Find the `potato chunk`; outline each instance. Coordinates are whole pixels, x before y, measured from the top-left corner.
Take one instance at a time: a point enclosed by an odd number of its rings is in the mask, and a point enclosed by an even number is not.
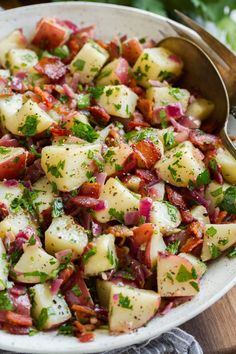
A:
[[[12,49],[19,48],[25,48],[27,44],[26,38],[24,36],[21,29],[17,29],[12,32],[7,36],[0,41],[0,64],[5,67],[8,59],[7,57],[7,53]]]
[[[223,201],[224,197],[224,193],[231,185],[227,183],[223,183],[222,185],[214,181],[211,181],[207,187],[205,191],[205,198],[211,202],[211,207],[214,208],[216,207]]]
[[[96,281],[96,287],[98,295],[99,300],[99,304],[103,307],[107,309],[109,308],[110,293],[112,285],[115,285],[110,281],[108,281],[102,280],[98,278]]]
[[[134,112],[137,102],[138,97],[131,89],[124,85],[109,85],[104,88],[103,93],[97,101],[98,104],[106,110],[106,112],[114,116],[124,118],[129,118]]]
[[[165,181],[179,187],[187,187],[190,181],[196,181],[197,177],[201,173],[205,170],[205,166],[203,161],[199,160],[196,153],[197,151],[196,149],[190,141],[187,141],[166,152],[164,157],[156,163],[155,167],[157,170],[161,178]]]
[[[157,271],[158,291],[160,295],[165,297],[186,296],[191,296],[196,295],[199,291],[199,284],[198,275],[196,270],[190,262],[186,259],[182,257],[176,255],[165,253],[158,253]]]
[[[110,331],[115,333],[120,332],[125,332],[133,330],[139,328],[145,324],[154,316],[158,309],[160,304],[160,295],[155,292],[150,290],[146,290],[142,289],[132,288],[128,286],[122,286],[112,285],[110,293],[109,314],[109,327]]]
[[[141,55],[140,55],[133,68],[134,77],[138,82],[138,84],[145,87],[149,86],[148,80],[157,80],[162,81],[166,79],[171,78],[178,77],[182,72],[183,67],[183,63],[181,59],[167,49],[161,47],[156,48],[150,48],[144,49]]]
[[[146,264],[149,264],[150,268],[152,268],[152,269],[156,266],[157,262],[157,258],[158,252],[162,252],[166,250],[166,245],[163,239],[163,235],[161,233],[159,228],[157,227],[155,227],[154,232],[149,242],[146,247],[145,254]]]
[[[18,72],[19,71],[28,71],[36,65],[38,61],[38,57],[36,53],[33,51],[29,49],[11,49],[8,53],[8,60],[10,71],[14,74]]]
[[[40,326],[39,330],[48,329],[57,326],[71,318],[71,314],[68,306],[64,298],[60,295],[53,295],[48,284],[38,284],[30,288],[30,290],[34,305],[32,308],[32,314],[35,324],[39,324],[39,319],[43,317],[47,320],[44,321],[40,321],[41,326]]]
[[[181,222],[181,217],[180,213],[176,207],[170,203],[167,202],[155,201],[152,208],[150,217],[150,221],[158,227],[159,227],[162,232],[165,231],[175,228],[179,226]]]
[[[152,87],[148,89],[146,93],[146,97],[152,101],[153,103],[154,108],[160,107],[164,107],[171,104],[178,103],[178,101],[181,105],[183,112],[185,112],[187,108],[190,96],[189,90],[171,87]]]
[[[205,263],[199,260],[199,258],[198,258],[193,255],[189,253],[179,253],[179,256],[186,259],[192,264],[196,271],[199,278],[201,278],[203,276],[207,269],[207,267]]]
[[[221,166],[221,170],[224,178],[226,182],[230,183],[234,185],[236,184],[236,160],[227,150],[223,148],[219,148],[217,151],[216,158],[217,163]]]
[[[208,223],[210,223],[210,219],[209,218],[208,213],[205,207],[201,205],[198,205],[191,208],[190,211],[193,217],[197,220],[205,224]]]
[[[215,106],[213,102],[210,101],[203,98],[196,98],[193,102],[189,104],[188,109],[187,107],[186,115],[194,117],[201,120],[202,121],[208,118],[214,110]]]
[[[88,242],[88,238],[86,233],[82,226],[78,225],[74,220],[72,216],[64,215],[60,217],[54,218],[51,224],[45,233],[45,248],[48,253],[53,254],[56,252],[68,249],[70,249],[80,256],[83,253],[84,249]]]
[[[93,170],[90,163],[91,161],[88,156],[89,151],[91,151],[99,153],[101,149],[101,144],[95,144],[93,145],[89,144],[85,145],[69,144],[62,145],[56,145],[44,147],[42,150],[42,159],[41,161],[43,170],[44,170],[46,175],[50,182],[55,182],[59,191],[69,191],[73,190],[77,188],[87,181],[87,173]]]
[[[13,199],[21,197],[23,192],[23,187],[21,184],[10,186],[6,183],[8,182],[0,182],[0,199],[1,203],[3,203],[8,211],[10,211],[10,206]]]
[[[109,56],[108,52],[95,42],[91,41],[85,44],[75,57],[71,63],[69,67],[72,73],[77,72],[80,74],[80,82],[85,84],[86,83],[90,83],[95,77],[99,72],[107,60]]]
[[[102,272],[115,268],[118,262],[116,253],[115,244],[115,237],[111,234],[105,234],[95,238],[94,245],[92,249],[92,256],[91,253],[91,249],[87,251],[84,255],[83,260],[84,258],[84,274],[88,276],[92,276],[97,275]]]
[[[6,236],[6,232],[11,234],[12,239],[14,239],[17,234],[21,231],[25,231],[29,226],[35,230],[36,230],[36,225],[33,223],[28,214],[22,211],[20,211],[15,214],[10,214],[3,219],[0,223],[0,238],[4,238]]]
[[[14,267],[13,272],[15,272],[15,277],[17,281],[25,283],[38,283],[43,282],[50,277],[53,271],[57,269],[59,265],[57,259],[45,252],[44,249],[40,248],[36,245],[32,246],[27,246],[24,251],[23,255],[21,256],[19,260]]]
[[[12,133],[19,136],[33,136],[46,130],[51,126],[54,122],[45,111],[42,110],[37,103],[29,99],[20,109],[15,116],[6,117],[5,125],[8,130]]]
[[[217,258],[221,253],[229,248],[236,243],[236,224],[207,224],[205,226],[204,241],[201,255],[201,259],[204,261]]]
[[[16,147],[1,147],[0,150],[0,180],[9,179],[13,179],[21,177],[25,169],[28,155],[28,153],[24,148]]]
[[[52,190],[52,185],[47,178],[48,177],[43,177],[38,180],[38,181],[34,183],[32,187],[35,192],[36,196],[32,201],[34,208],[38,214],[40,214],[45,210],[46,210],[52,206],[52,203],[54,199],[55,195]]]
[[[114,59],[114,60],[106,65],[101,71],[99,75],[96,80],[96,85],[101,86],[112,85],[127,84],[128,78],[128,73],[129,67],[127,61],[123,58]]]
[[[10,121],[11,123],[14,119],[15,121],[15,116],[18,110],[22,107],[23,103],[22,95],[20,94],[15,94],[15,95],[7,97],[0,98],[0,114],[1,126],[4,131],[6,131],[6,121]]]
[[[7,259],[6,255],[6,251],[3,243],[1,239],[0,240],[0,265],[1,263],[0,270],[0,291],[4,290],[6,287],[6,286],[8,279],[8,275],[9,271]]]
[[[120,215],[121,219],[125,213],[129,211],[133,211],[138,210],[139,206],[139,196],[129,191],[118,179],[114,178],[109,178],[102,190],[100,197],[100,199],[105,201],[106,205],[105,210],[95,212],[95,217],[99,222],[104,223],[112,220],[116,220]]]
[[[127,144],[121,143],[121,144],[117,146],[111,147],[107,150],[104,156],[105,161],[104,172],[109,176],[121,170],[127,158],[131,155],[133,151],[131,147]]]

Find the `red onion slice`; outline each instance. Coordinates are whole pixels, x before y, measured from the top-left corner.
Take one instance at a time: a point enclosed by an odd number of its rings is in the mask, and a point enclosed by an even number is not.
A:
[[[147,197],[148,198],[145,198],[141,199],[140,204],[139,210],[140,216],[142,216],[144,217],[146,222],[149,222],[150,220],[150,216],[153,202],[152,199]]]

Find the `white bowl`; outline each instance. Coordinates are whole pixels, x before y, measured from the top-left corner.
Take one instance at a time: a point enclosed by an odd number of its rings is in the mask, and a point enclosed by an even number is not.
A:
[[[193,300],[172,310],[165,316],[154,319],[145,326],[133,333],[116,336],[110,336],[104,331],[97,332],[95,341],[90,343],[81,343],[75,338],[63,336],[57,336],[56,332],[51,332],[39,334],[31,337],[25,336],[13,335],[0,331],[0,348],[17,352],[34,353],[44,353],[59,354],[63,353],[72,354],[101,352],[118,348],[124,347],[153,338],[187,321],[200,313],[210,306],[234,286],[236,282],[236,259],[230,260],[224,257],[210,264],[208,270],[201,283],[201,291]],[[97,37],[108,39],[118,34],[127,34],[128,36],[147,37],[157,40],[163,38],[161,37],[175,34],[168,24],[166,18],[147,12],[131,8],[112,5],[94,3],[78,2],[68,2],[60,3],[46,4],[24,7],[0,13],[0,25],[1,31],[0,36],[3,37],[16,28],[23,28],[24,32],[27,36],[31,35],[37,21],[44,16],[54,16],[71,20],[80,26],[95,24],[97,27]],[[189,34],[194,35],[191,31],[185,27],[174,23]]]

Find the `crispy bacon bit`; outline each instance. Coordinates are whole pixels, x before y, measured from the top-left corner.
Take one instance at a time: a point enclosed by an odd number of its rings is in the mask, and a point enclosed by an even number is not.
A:
[[[134,65],[136,61],[140,55],[142,53],[143,49],[142,45],[140,43],[137,38],[131,38],[122,43],[122,56],[130,63],[128,64]]]
[[[70,199],[69,202],[69,203],[73,205],[73,204],[79,207],[84,208],[90,208],[95,209],[100,205],[101,201],[101,200],[96,199],[96,198],[84,196],[77,196],[75,197]]]
[[[174,189],[171,187],[167,185],[166,188],[167,197],[170,203],[171,203],[177,207],[181,209],[187,209],[187,205],[185,201],[183,196]]]
[[[116,37],[112,39],[108,45],[108,48],[107,48],[110,55],[110,58],[113,59],[118,58],[120,57],[121,49],[121,45],[120,41],[118,37]]]
[[[197,130],[191,130],[189,134],[189,139],[193,144],[193,145],[197,146],[200,150],[205,151],[212,149],[214,149],[220,146],[221,141],[219,137],[209,134],[202,133],[201,131]]]
[[[93,333],[82,333],[79,337],[79,341],[83,343],[88,342],[94,341],[95,338],[95,334]]]
[[[34,163],[27,168],[24,180],[29,181],[32,183],[36,182],[40,177],[44,176],[44,171],[42,170],[41,163],[41,159],[38,159],[34,161]]]
[[[135,111],[132,116],[131,121],[130,119],[127,125],[127,129],[128,131],[133,130],[138,127],[143,128],[151,126],[146,121],[145,123],[143,115],[140,112],[136,111]]]
[[[191,253],[194,249],[200,245],[204,244],[203,243],[203,240],[195,237],[190,237],[186,242],[181,248],[180,251],[186,253]]]
[[[39,86],[35,86],[34,88],[34,92],[41,98],[42,102],[46,107],[49,111],[52,108],[56,101],[56,100],[51,94],[46,91],[43,91]]]
[[[95,106],[89,107],[89,110],[92,115],[98,122],[98,123],[103,124],[107,124],[109,121],[111,117],[106,111],[105,109],[97,105],[98,106]]]
[[[216,224],[220,224],[224,223],[225,219],[226,218],[228,214],[227,211],[220,211],[217,216],[216,219]]]
[[[154,123],[153,118],[153,114],[152,101],[148,99],[144,98],[139,98],[138,101],[137,106],[138,108],[141,112],[147,121],[148,122],[152,124]]]
[[[149,242],[153,234],[154,230],[154,228],[152,224],[150,223],[145,223],[138,227],[133,230],[133,237],[137,245],[140,246],[145,243]]]
[[[187,230],[189,233],[189,234],[193,235],[197,238],[201,239],[203,236],[204,231],[203,229],[203,225],[198,221],[194,221],[188,226]]]
[[[96,312],[92,309],[90,307],[82,306],[77,304],[73,304],[71,308],[74,311],[82,313],[86,315],[95,316],[96,316]]]
[[[105,140],[105,143],[108,147],[120,145],[123,141],[121,136],[119,132],[116,128],[111,128]]]
[[[59,58],[53,57],[46,57],[44,58],[43,58],[36,64],[34,68],[41,74],[43,74],[47,76],[50,79],[54,81],[58,80],[63,77],[66,73],[66,67]]]
[[[69,267],[65,269],[60,272],[58,278],[62,280],[62,285],[66,283],[72,275],[74,273],[74,269],[75,268]]]
[[[79,195],[84,196],[90,197],[98,199],[100,195],[101,189],[101,185],[98,183],[93,183],[85,182],[81,187],[79,193]]]
[[[10,324],[18,326],[23,326],[28,327],[32,326],[32,318],[29,316],[24,315],[15,313],[16,312],[8,311],[7,310],[6,317],[6,321]]]
[[[133,236],[133,230],[130,229],[124,225],[115,225],[113,226],[109,226],[106,230],[107,233],[111,233],[112,234],[116,237],[126,238],[127,237]]]
[[[54,127],[52,127],[51,130],[51,134],[55,137],[64,137],[69,136],[70,132],[70,131],[64,128]]]
[[[137,176],[146,184],[157,182],[158,182],[158,178],[155,172],[148,170],[140,169],[136,169],[135,174]]]
[[[180,209],[180,212],[182,220],[183,223],[188,224],[194,221],[195,220],[190,211],[188,210],[186,210]]]
[[[152,142],[148,140],[143,140],[135,144],[133,144],[133,148],[137,159],[138,167],[150,169],[154,167],[155,163],[161,158],[161,153],[159,148]]]

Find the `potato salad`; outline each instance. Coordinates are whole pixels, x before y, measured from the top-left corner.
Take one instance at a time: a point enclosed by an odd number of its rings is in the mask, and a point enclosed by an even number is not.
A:
[[[164,315],[173,308],[191,299],[201,291],[201,280],[207,270],[207,262],[222,256],[236,257],[236,161],[225,148],[217,135],[214,124],[214,103],[201,96],[196,87],[190,91],[181,86],[181,76],[185,69],[182,59],[157,43],[153,39],[118,36],[106,42],[96,36],[94,26],[82,28],[69,21],[55,18],[42,18],[29,39],[25,37],[22,29],[17,29],[0,40],[0,307],[0,328],[12,334],[33,335],[41,331],[56,330],[58,334],[76,336],[82,343],[96,339],[96,330],[108,331],[112,335],[135,330],[145,325],[155,317]]]

